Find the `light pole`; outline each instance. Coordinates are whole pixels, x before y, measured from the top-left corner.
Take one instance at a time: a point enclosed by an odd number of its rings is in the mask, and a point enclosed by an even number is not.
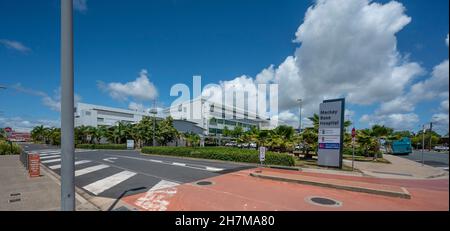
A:
[[[425,133],[425,125],[423,125],[422,128],[422,154],[421,152],[422,156],[422,167],[424,164],[424,150],[425,136],[424,137]]]
[[[73,67],[73,4],[72,0],[61,0],[61,210],[66,211],[75,211],[75,197],[74,174],[74,110]]]
[[[155,136],[156,130],[156,117],[157,113],[156,104],[156,100],[154,100],[153,105],[153,110],[152,108],[151,112],[153,115],[153,125],[152,142],[152,146],[156,146]]]
[[[302,118],[302,99],[298,99],[297,102],[299,102],[299,133],[301,133],[302,126],[301,122]]]

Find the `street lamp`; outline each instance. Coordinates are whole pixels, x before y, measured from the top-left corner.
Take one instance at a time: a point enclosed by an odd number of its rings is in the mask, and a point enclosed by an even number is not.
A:
[[[152,142],[152,146],[156,146],[155,136],[156,130],[156,119],[157,111],[156,104],[156,100],[154,100],[154,105],[152,109],[150,111],[151,114],[153,114],[153,125]]]
[[[302,108],[302,99],[297,99],[297,102],[299,102],[299,133],[301,133],[302,125],[301,126]]]

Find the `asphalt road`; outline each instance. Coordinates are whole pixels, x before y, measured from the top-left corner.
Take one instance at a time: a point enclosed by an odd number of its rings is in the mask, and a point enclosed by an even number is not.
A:
[[[204,160],[196,160],[174,157],[170,157],[151,155],[143,155],[136,151],[128,150],[119,150],[115,151],[105,150],[85,150],[77,149],[75,153],[75,185],[92,195],[117,199],[122,196],[127,196],[148,191],[154,187],[159,187],[162,185],[175,185],[193,182],[227,173],[249,168],[253,166],[232,163]],[[40,153],[41,163],[60,175],[61,154],[59,149],[55,147],[47,147],[43,145],[27,144],[23,147],[27,151]]]
[[[424,161],[424,164],[429,165],[434,167],[445,168],[448,170],[449,164],[449,154],[447,153],[440,153],[432,151],[431,152],[427,151],[424,151],[423,157]],[[422,154],[421,150],[414,150],[411,154],[407,155],[398,155],[401,157],[419,162],[421,163],[422,161]]]

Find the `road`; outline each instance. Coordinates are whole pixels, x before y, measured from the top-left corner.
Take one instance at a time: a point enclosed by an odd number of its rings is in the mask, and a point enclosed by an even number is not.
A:
[[[432,166],[446,169],[448,172],[449,162],[449,154],[447,153],[440,153],[432,151],[425,151],[423,156],[424,158],[424,164]],[[414,150],[411,154],[407,155],[399,155],[399,157],[401,157],[415,161],[420,162],[422,162],[422,154],[421,150]]]
[[[252,166],[223,162],[203,160],[196,160],[174,157],[155,156],[143,155],[136,151],[132,150],[85,150],[77,149],[75,152],[75,185],[92,195],[116,199],[122,196],[127,196],[139,193],[145,192],[154,187],[174,186],[186,183],[193,182],[231,172],[251,168]],[[24,149],[29,152],[38,152],[40,155],[41,163],[59,175],[61,166],[61,150],[54,147],[46,147],[42,145],[29,144],[24,146]]]

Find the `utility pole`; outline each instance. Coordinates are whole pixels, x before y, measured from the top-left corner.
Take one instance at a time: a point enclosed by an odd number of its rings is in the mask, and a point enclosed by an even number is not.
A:
[[[153,110],[152,108],[151,112],[153,115],[153,127],[152,142],[152,146],[156,146],[155,136],[156,130],[156,116],[157,112],[156,105],[156,99],[154,99],[153,104]]]
[[[302,126],[301,122],[302,118],[302,99],[300,99],[296,100],[299,102],[299,133],[301,133]]]
[[[425,136],[425,130],[426,132],[425,127],[425,125],[423,125],[422,136],[422,167],[424,164],[424,152]]]
[[[429,151],[431,151],[432,147],[432,127],[433,123],[431,121],[430,124],[430,132],[429,147]]]
[[[73,86],[74,82],[73,61],[73,4],[72,0],[61,0],[61,210],[66,211],[75,211],[75,197],[74,174],[74,91]]]

